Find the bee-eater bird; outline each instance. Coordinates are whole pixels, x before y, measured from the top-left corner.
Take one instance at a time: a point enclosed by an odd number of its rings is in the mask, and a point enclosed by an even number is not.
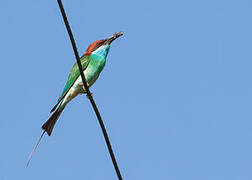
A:
[[[43,132],[40,138],[34,148],[29,158],[27,165],[28,167],[29,162],[39,143],[45,132],[50,136],[57,120],[68,103],[79,94],[84,94],[86,93],[77,63],[75,63],[72,68],[69,74],[68,79],[58,100],[56,105],[52,108],[51,112],[52,114],[48,120],[42,125]],[[108,39],[104,39],[96,41],[90,44],[83,56],[80,57],[81,65],[82,65],[82,69],[84,73],[88,87],[92,86],[99,76],[105,65],[107,56],[112,42],[119,37],[124,33],[120,32],[118,33],[114,33],[114,35]]]

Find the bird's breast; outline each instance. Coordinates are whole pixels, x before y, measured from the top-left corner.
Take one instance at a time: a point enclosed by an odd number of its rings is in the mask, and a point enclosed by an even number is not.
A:
[[[84,74],[85,76],[89,87],[93,85],[93,84],[97,79],[99,76],[105,65],[106,60],[105,59],[105,58],[98,56],[91,56],[90,62],[89,63],[87,67],[84,71]]]
[[[106,58],[96,57],[91,59],[87,67],[84,71],[84,73],[88,86],[91,87],[97,79],[99,76],[105,65],[106,60],[104,59]],[[84,93],[84,87],[79,85],[82,84],[83,84],[81,76],[79,76],[74,83],[72,87],[69,91],[64,99],[64,104],[66,101],[66,103],[70,101],[80,93]]]

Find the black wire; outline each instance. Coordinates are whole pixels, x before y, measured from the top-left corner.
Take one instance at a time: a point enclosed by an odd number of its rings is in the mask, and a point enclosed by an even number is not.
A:
[[[106,143],[108,149],[116,172],[119,180],[122,180],[122,177],[114,155],[112,147],[107,133],[103,122],[100,114],[94,100],[90,91],[87,84],[86,79],[83,72],[79,56],[75,42],[71,29],[69,25],[65,11],[62,3],[61,0],[57,0],[62,16],[67,30],[72,44],[73,49],[76,59],[80,72],[80,73],[83,83],[85,90],[95,112],[101,128],[105,139]]]

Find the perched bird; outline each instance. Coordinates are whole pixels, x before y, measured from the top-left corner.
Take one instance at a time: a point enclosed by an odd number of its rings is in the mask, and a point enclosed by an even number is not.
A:
[[[39,143],[45,132],[50,136],[54,127],[54,126],[58,119],[60,115],[68,103],[79,94],[83,94],[86,93],[77,63],[75,63],[72,68],[68,77],[68,79],[58,100],[56,105],[52,108],[51,112],[52,114],[48,120],[42,125],[43,132],[38,142],[35,146],[28,160],[27,167],[29,162]],[[114,33],[114,35],[108,39],[104,39],[96,41],[90,44],[83,56],[80,57],[82,67],[86,80],[88,87],[92,86],[99,76],[105,65],[107,56],[112,42],[124,33],[120,32],[118,33]]]

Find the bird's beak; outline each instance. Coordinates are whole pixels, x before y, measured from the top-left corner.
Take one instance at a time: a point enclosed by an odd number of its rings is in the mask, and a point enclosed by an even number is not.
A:
[[[109,45],[116,39],[123,35],[123,32],[117,32],[113,34],[113,36],[105,40],[104,44],[108,44]]]

